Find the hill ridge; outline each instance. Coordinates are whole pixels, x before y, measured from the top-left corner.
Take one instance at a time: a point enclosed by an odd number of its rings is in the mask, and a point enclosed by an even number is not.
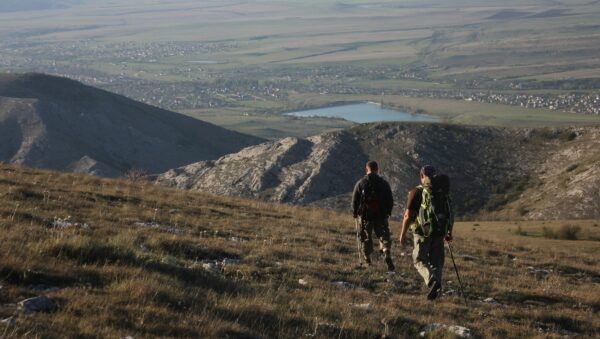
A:
[[[322,206],[347,211],[353,183],[362,176],[364,163],[370,158],[380,162],[382,173],[390,182],[397,204],[404,204],[405,193],[418,182],[418,169],[425,164],[432,164],[451,176],[459,213],[464,217],[475,215],[497,218],[533,218],[538,219],[589,218],[600,217],[599,213],[590,200],[600,198],[594,189],[600,188],[600,181],[596,167],[600,160],[600,127],[545,128],[521,128],[487,127],[418,123],[372,123],[304,139],[284,139],[246,148],[235,154],[225,156],[211,163],[197,163],[164,173],[157,178],[157,183],[180,188],[201,190],[216,194],[260,198],[268,201]],[[272,155],[281,153],[295,159],[295,165],[289,165],[271,159]],[[576,166],[582,175],[571,180],[563,175],[567,166]],[[311,152],[297,152],[290,146],[303,143],[313,148]],[[555,180],[569,180],[562,185],[572,186],[566,196],[560,194],[562,188]],[[296,183],[296,193],[289,194],[290,183]],[[578,199],[579,194],[591,197],[584,203]],[[571,197],[568,204],[561,204],[561,199]],[[267,185],[252,185],[267,180]],[[238,163],[240,158],[248,166]],[[559,156],[564,153],[571,157]]]
[[[22,75],[0,75],[0,131],[6,131],[0,135],[0,161],[23,164],[32,166],[109,176],[118,176],[135,167],[153,173],[157,173],[196,161],[213,159],[263,141],[259,138],[231,131],[203,121],[134,101],[125,97],[79,83],[70,79],[40,74],[31,73]],[[21,145],[15,150],[15,144]]]

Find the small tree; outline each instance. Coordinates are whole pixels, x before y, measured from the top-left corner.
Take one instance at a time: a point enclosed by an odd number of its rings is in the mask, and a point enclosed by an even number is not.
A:
[[[146,170],[145,169],[137,168],[131,168],[126,172],[125,177],[128,180],[133,183],[137,183],[141,182],[149,180],[148,179],[148,174]]]

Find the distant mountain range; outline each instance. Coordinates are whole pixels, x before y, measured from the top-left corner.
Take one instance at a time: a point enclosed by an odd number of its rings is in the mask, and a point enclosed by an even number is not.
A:
[[[214,159],[264,141],[259,138],[235,132],[195,119],[138,102],[64,78],[38,74],[26,74],[22,75],[2,74],[0,78],[0,161],[38,167],[108,176],[119,176],[134,168],[144,170],[150,173],[157,173],[198,161]]]
[[[414,123],[380,123],[360,125],[350,129],[305,139],[288,138],[250,147],[213,161],[203,161],[166,172],[156,180],[163,185],[226,195],[261,198],[270,201],[301,204],[345,210],[349,210],[350,195],[354,184],[364,173],[364,164],[369,158],[380,162],[383,176],[390,182],[397,204],[404,205],[408,189],[418,184],[418,169],[425,164],[434,165],[451,177],[453,195],[459,213],[462,217],[551,219],[600,217],[600,128],[517,129]],[[395,207],[395,216],[399,218],[403,208]]]

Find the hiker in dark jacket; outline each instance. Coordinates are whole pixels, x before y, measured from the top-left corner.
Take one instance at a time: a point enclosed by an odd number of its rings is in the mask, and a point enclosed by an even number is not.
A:
[[[359,180],[356,184],[353,193],[352,202],[353,218],[359,218],[360,224],[359,234],[362,251],[365,261],[368,265],[371,263],[370,256],[373,251],[373,245],[372,234],[373,230],[379,241],[380,251],[384,252],[386,265],[389,271],[394,271],[395,268],[391,256],[391,240],[388,220],[391,214],[394,202],[391,190],[388,182],[378,175],[378,164],[374,161],[369,161],[366,165],[366,176]]]

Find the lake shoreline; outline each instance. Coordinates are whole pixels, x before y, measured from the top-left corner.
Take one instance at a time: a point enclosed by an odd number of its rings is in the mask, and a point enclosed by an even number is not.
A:
[[[440,118],[433,115],[400,111],[393,107],[388,107],[379,103],[371,101],[356,101],[352,102],[337,102],[319,107],[285,112],[280,113],[281,115],[298,117],[299,118],[325,118],[340,119],[356,123],[382,122],[386,121],[413,122],[441,122]]]

